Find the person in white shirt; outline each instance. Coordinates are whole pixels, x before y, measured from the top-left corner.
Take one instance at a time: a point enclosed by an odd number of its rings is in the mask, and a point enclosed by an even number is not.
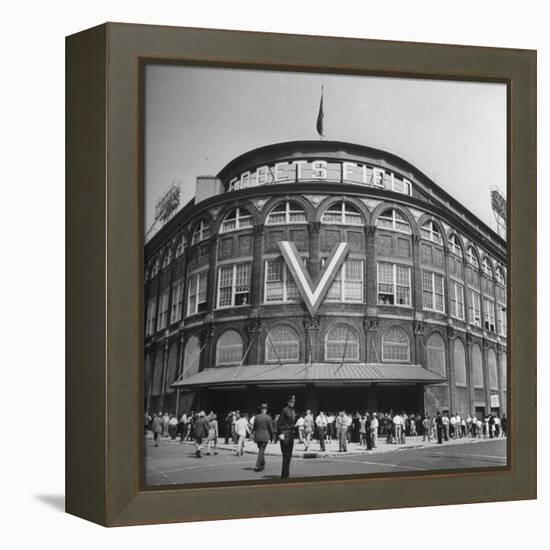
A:
[[[320,446],[320,449],[323,453],[326,449],[325,443],[326,443],[327,432],[328,420],[323,411],[321,411],[314,421],[317,427]]]
[[[298,433],[299,443],[304,443],[305,422],[303,416],[304,415],[300,415],[294,426],[298,429]]]
[[[452,439],[456,439],[457,435],[456,426],[456,417],[453,415],[452,415],[449,422],[450,426],[450,435]]]
[[[396,443],[401,443],[402,439],[403,421],[402,417],[398,414],[396,414],[393,418],[394,429],[395,435]]]
[[[373,448],[377,448],[378,431],[379,427],[379,423],[376,411],[373,415],[371,422],[370,421],[372,432],[372,438]]]
[[[246,437],[250,434],[250,430],[248,416],[245,412],[245,414],[239,418],[236,422],[235,427],[235,432],[238,439],[237,441],[236,454],[242,456],[244,452],[244,448]]]

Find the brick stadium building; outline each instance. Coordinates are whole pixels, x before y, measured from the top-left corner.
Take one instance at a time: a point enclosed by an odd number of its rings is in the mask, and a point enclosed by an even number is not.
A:
[[[434,414],[437,410],[461,413],[506,412],[506,241],[412,165],[391,153],[355,144],[329,141],[299,141],[269,145],[246,153],[231,161],[216,177],[198,177],[196,195],[145,244],[145,409],[178,412],[198,407],[223,412],[234,409],[254,411],[260,401],[267,401],[275,411],[290,391],[296,394],[298,410],[402,410]],[[281,247],[282,242],[294,243],[298,258],[315,283],[330,266],[331,255],[340,242],[349,243],[344,258],[316,309],[309,309]]]

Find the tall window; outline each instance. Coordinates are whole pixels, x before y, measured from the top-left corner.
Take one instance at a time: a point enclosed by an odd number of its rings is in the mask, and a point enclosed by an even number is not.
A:
[[[148,301],[147,306],[146,329],[145,333],[147,337],[155,332],[156,308],[156,297]]]
[[[158,259],[157,257],[154,261],[151,271],[151,272],[150,278],[152,279],[157,276],[160,270],[160,264]]]
[[[489,379],[489,388],[492,390],[498,390],[498,372],[497,359],[496,354],[493,348],[489,348],[487,351],[487,364]]]
[[[187,314],[190,315],[207,310],[206,309],[207,291],[207,269],[190,276],[188,282],[188,307]]]
[[[385,332],[382,338],[382,361],[389,362],[410,362],[410,344],[409,339],[404,330],[398,327],[393,327]]]
[[[479,269],[479,263],[476,252],[472,246],[468,246],[467,256],[467,262],[477,270]]]
[[[474,344],[472,348],[472,366],[473,380],[473,384],[475,388],[484,388],[483,377],[482,352],[478,344]]]
[[[445,312],[444,297],[444,281],[442,275],[426,271],[422,271],[423,299],[423,308],[426,309],[439,312]]]
[[[184,280],[179,280],[172,285],[172,299],[171,310],[170,323],[174,323],[181,320],[183,312],[184,290]]]
[[[496,282],[502,285],[505,285],[505,278],[504,273],[501,267],[500,266],[496,268],[495,275]]]
[[[362,215],[358,209],[353,205],[342,201],[333,204],[329,207],[325,211],[322,217],[322,223],[329,224],[354,225],[362,226],[364,223]]]
[[[507,335],[507,311],[505,306],[498,304],[498,331],[500,335],[506,337]]]
[[[168,313],[169,293],[169,289],[165,289],[160,295],[159,302],[159,314],[157,324],[157,330],[161,330],[166,328],[168,319]]]
[[[299,357],[299,342],[298,337],[294,329],[286,325],[280,325],[274,327],[268,331],[265,342],[266,362],[286,361],[298,361]]]
[[[468,310],[469,320],[470,324],[481,327],[481,323],[480,294],[468,288]]]
[[[484,328],[492,332],[495,332],[495,305],[494,301],[484,297]]]
[[[363,262],[360,260],[346,260],[332,282],[327,293],[326,298],[326,302],[357,302],[359,303],[363,301]]]
[[[220,233],[225,233],[242,229],[252,226],[252,217],[249,212],[245,209],[241,208],[236,208],[229,212],[225,217],[220,227]]]
[[[442,244],[443,242],[442,236],[440,231],[436,223],[431,220],[423,224],[421,228],[421,236],[425,239],[433,242],[438,244]]]
[[[302,207],[298,204],[293,202],[287,201],[288,202],[283,202],[274,207],[269,213],[266,218],[266,225],[294,224],[307,222],[306,214]]]
[[[446,359],[445,344],[442,337],[437,333],[431,334],[426,343],[427,365],[427,369],[437,374],[443,378],[446,378]]]
[[[357,334],[351,327],[340,325],[329,330],[325,338],[325,359],[329,361],[339,361],[344,360],[355,361],[359,360],[359,340]]]
[[[465,348],[463,343],[461,339],[457,338],[454,341],[454,362],[455,384],[458,386],[467,386],[466,369],[466,357]]]
[[[175,256],[177,258],[181,256],[184,253],[186,245],[186,241],[184,236],[182,235],[178,242],[176,249]]]
[[[166,252],[163,259],[162,268],[164,269],[168,267],[172,261],[172,256],[173,258],[171,246],[169,247]]]
[[[203,220],[201,220],[195,227],[192,236],[191,244],[193,245],[198,243],[209,238],[210,236],[210,225]]]
[[[462,258],[463,257],[462,248],[456,234],[452,234],[449,238],[448,240],[449,246],[450,251],[456,256],[460,258]]]
[[[241,336],[236,330],[227,330],[218,338],[216,346],[216,364],[219,365],[239,363],[241,362],[243,354],[243,345]]]
[[[191,336],[188,340],[185,346],[183,360],[183,370],[182,372],[184,376],[190,376],[199,372],[201,348],[199,340],[196,336]]]
[[[451,316],[452,316],[458,319],[464,320],[464,290],[463,286],[458,283],[454,281],[450,281],[450,292],[451,312]]]
[[[493,275],[493,271],[489,261],[488,258],[484,257],[482,265],[483,265],[483,273],[488,277],[492,279]]]
[[[273,259],[265,261],[265,275],[264,298],[265,302],[268,303],[294,302],[298,299],[299,295],[298,289],[290,271],[282,259]]]
[[[402,265],[385,262],[378,262],[378,304],[383,305],[392,305],[411,306],[411,271],[410,267]]]
[[[410,225],[404,216],[397,209],[388,209],[381,213],[376,220],[376,227],[399,232],[407,234],[411,234],[412,232]]]
[[[249,304],[250,292],[250,277],[251,267],[249,263],[244,263],[220,267],[218,273],[218,308],[244,305]]]

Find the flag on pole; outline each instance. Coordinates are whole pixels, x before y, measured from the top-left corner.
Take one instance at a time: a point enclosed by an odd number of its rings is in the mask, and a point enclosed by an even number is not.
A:
[[[317,131],[320,137],[324,137],[323,128],[324,111],[323,110],[323,93],[324,87],[322,86],[320,103],[316,126]]]

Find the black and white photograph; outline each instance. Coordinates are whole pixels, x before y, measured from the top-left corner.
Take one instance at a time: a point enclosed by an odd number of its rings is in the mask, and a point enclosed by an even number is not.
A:
[[[420,475],[425,473],[507,468],[507,406],[507,87],[504,83],[178,65],[146,62],[142,90],[144,192],[143,417],[144,478],[146,487],[254,482],[273,483],[344,476]]]

